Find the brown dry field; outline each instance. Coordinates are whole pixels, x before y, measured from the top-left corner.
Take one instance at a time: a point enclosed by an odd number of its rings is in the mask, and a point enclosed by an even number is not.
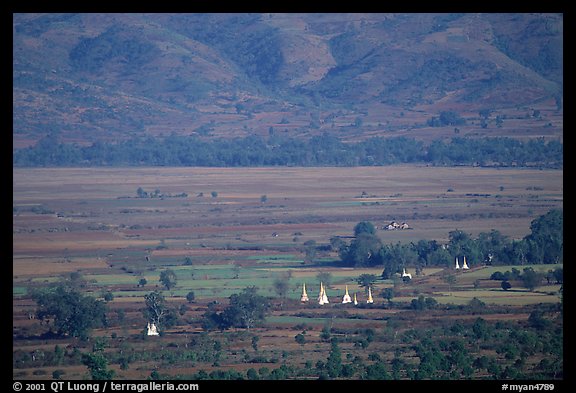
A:
[[[116,298],[109,305],[112,310],[125,309],[128,327],[115,327],[94,331],[95,336],[108,336],[115,331],[120,342],[138,334],[145,322],[141,312],[143,291],[119,279],[137,280],[138,274],[148,277],[160,274],[154,269],[164,266],[180,266],[184,257],[192,257],[195,267],[238,264],[250,271],[277,274],[290,269],[295,280],[314,277],[321,269],[332,272],[335,282],[360,272],[341,268],[293,267],[304,258],[303,243],[309,240],[326,245],[332,236],[349,237],[358,221],[367,220],[380,227],[392,221],[407,222],[412,229],[400,231],[377,231],[384,243],[417,241],[421,239],[447,241],[449,231],[459,229],[474,235],[494,229],[511,238],[522,238],[530,232],[530,222],[551,209],[563,207],[563,170],[473,168],[463,167],[390,166],[386,167],[315,168],[13,168],[13,309],[14,335],[38,335],[46,329],[27,317],[34,309],[34,302],[22,295],[22,288],[43,285],[77,270],[89,278],[109,277],[111,284],[100,284],[94,293],[106,289],[114,291]],[[304,306],[291,302],[273,311],[271,321],[259,331],[261,352],[271,354],[280,348],[296,355],[300,368],[306,360],[325,360],[330,344],[321,341],[319,335],[324,323],[321,315],[308,324],[308,343],[304,348],[294,341],[297,313],[319,313],[318,305]],[[248,339],[230,345],[218,369],[276,368],[282,363],[242,363],[241,352],[252,351]],[[358,328],[384,329],[387,325],[382,319],[396,314],[397,310],[377,308],[348,310],[349,315],[363,317],[355,322]],[[184,345],[188,336],[200,331],[198,324],[185,327],[179,326],[156,342],[134,340],[136,345],[158,350],[169,343]],[[113,364],[119,378],[145,379],[158,364],[140,362],[124,370]],[[13,349],[32,351],[41,347],[54,348],[54,340],[15,340]],[[212,298],[203,294],[183,317],[189,320],[199,318]],[[151,193],[156,189],[167,194],[188,193],[186,198],[135,198],[138,186]],[[175,366],[162,371],[174,375],[214,369],[208,363],[183,368]],[[83,379],[86,375],[86,367],[66,367],[66,379]],[[485,318],[526,319],[526,311],[494,314]],[[45,379],[55,367],[45,367],[46,374],[33,375],[33,369],[17,369],[29,378]],[[437,291],[447,290],[439,278],[423,279],[429,289],[438,284]],[[427,326],[437,315],[414,318],[414,326]],[[351,342],[341,345],[343,353],[357,353]],[[180,292],[169,300],[176,305],[186,303]],[[333,284],[332,293],[341,292],[344,280]],[[183,287],[201,282],[197,280],[180,281]],[[411,289],[397,296],[415,297]],[[368,273],[379,274],[382,269],[365,269]],[[387,343],[375,349],[386,353]],[[146,254],[152,259],[148,267],[144,261]],[[322,257],[337,259],[333,252]],[[72,345],[69,340],[62,340],[63,345]],[[267,283],[258,277],[254,283]],[[308,295],[317,296],[314,288]],[[336,303],[332,309],[341,311]],[[225,305],[227,298],[218,299]]]

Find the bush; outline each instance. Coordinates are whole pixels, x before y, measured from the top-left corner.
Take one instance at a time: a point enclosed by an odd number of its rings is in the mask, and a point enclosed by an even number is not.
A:
[[[305,335],[302,333],[300,333],[295,336],[295,340],[297,343],[302,345],[306,343]]]

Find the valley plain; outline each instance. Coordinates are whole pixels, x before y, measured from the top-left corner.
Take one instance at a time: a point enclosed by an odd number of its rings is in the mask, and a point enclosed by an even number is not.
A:
[[[340,168],[165,168],[13,168],[13,377],[47,379],[57,370],[63,379],[86,379],[88,374],[78,357],[100,339],[117,379],[147,379],[154,371],[163,377],[199,377],[203,372],[221,380],[237,374],[247,379],[318,379],[332,350],[324,331],[339,339],[342,362],[348,365],[349,379],[364,379],[383,362],[394,379],[415,379],[419,374],[419,329],[426,326],[430,332],[445,332],[448,342],[476,334],[469,330],[479,317],[494,329],[533,328],[527,322],[533,310],[544,308],[546,317],[561,328],[559,284],[550,283],[530,292],[519,285],[506,292],[489,276],[496,271],[510,270],[513,266],[488,266],[477,262],[469,272],[455,272],[455,282],[449,286],[443,276],[451,267],[426,268],[419,277],[408,263],[414,279],[408,283],[379,279],[374,291],[374,304],[366,304],[366,295],[356,280],[362,273],[380,276],[383,268],[341,268],[337,251],[329,247],[331,238],[352,239],[354,227],[360,220],[373,222],[382,243],[409,243],[424,239],[447,243],[449,232],[458,229],[475,236],[493,229],[514,240],[530,234],[530,222],[550,210],[563,207],[563,170],[406,166]],[[70,278],[71,273],[82,275],[83,292],[100,299],[109,292],[107,327],[95,330],[89,340],[46,336],[49,326],[34,317],[36,305],[29,295],[35,289]],[[263,324],[254,328],[204,332],[201,320],[211,302],[224,308],[230,296],[254,285],[260,294],[270,298],[271,312]],[[477,340],[475,345],[467,347],[472,361],[487,357],[497,363],[501,373],[477,364],[473,370],[454,371],[453,378],[485,378],[501,375],[521,359],[525,377],[537,372],[545,355],[539,348],[520,354],[501,353]],[[144,295],[156,290],[162,291],[169,304],[180,309],[179,321],[159,337],[145,336]],[[332,279],[327,291],[331,304],[321,306],[315,301],[319,288],[318,273],[329,273]],[[168,268],[176,272],[177,286],[165,291],[159,280],[160,273]],[[424,310],[411,309],[411,301],[422,295],[435,300],[438,306]],[[346,286],[359,297],[359,306],[340,304]],[[276,294],[273,283],[280,278],[289,284],[284,296]],[[393,221],[407,224],[410,229],[389,231],[380,228]],[[311,299],[307,304],[298,301],[305,282]],[[394,287],[393,301],[384,299],[384,289]],[[66,354],[58,363],[54,358],[55,346]],[[558,266],[533,265],[534,269],[545,272]],[[307,259],[306,248],[313,244],[317,251]],[[474,297],[486,306],[473,310]],[[196,298],[190,302],[185,297],[192,290]],[[307,345],[294,339],[301,332]]]

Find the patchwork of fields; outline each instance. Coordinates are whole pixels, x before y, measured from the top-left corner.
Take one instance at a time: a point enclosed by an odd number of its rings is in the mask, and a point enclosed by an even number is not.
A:
[[[425,326],[429,318],[472,320],[476,318],[457,311],[476,297],[488,307],[480,314],[487,320],[504,320],[524,324],[533,306],[560,303],[559,284],[544,285],[531,292],[517,285],[505,292],[489,276],[496,271],[510,270],[511,266],[475,266],[469,271],[455,273],[455,282],[449,286],[443,278],[444,268],[426,268],[419,277],[408,267],[414,278],[410,283],[379,279],[374,290],[374,305],[365,304],[366,295],[356,280],[362,273],[380,275],[382,268],[358,269],[340,267],[338,253],[329,247],[332,236],[349,239],[358,221],[370,221],[380,228],[392,221],[408,223],[410,230],[376,231],[383,243],[407,243],[425,239],[446,242],[450,231],[458,229],[474,235],[496,229],[509,238],[520,239],[530,232],[530,222],[551,209],[563,207],[563,170],[460,168],[402,166],[394,167],[320,168],[63,168],[13,169],[13,283],[14,359],[39,351],[52,351],[55,345],[86,350],[91,345],[69,338],[41,338],[48,328],[31,317],[36,308],[28,293],[80,272],[84,292],[99,298],[109,291],[110,327],[96,330],[93,335],[107,339],[109,356],[128,345],[134,353],[161,351],[168,345],[186,349],[191,336],[202,334],[201,319],[210,301],[225,305],[229,296],[255,285],[260,294],[271,298],[272,310],[264,325],[249,331],[210,332],[210,338],[223,342],[225,355],[218,359],[168,362],[165,358],[135,357],[129,368],[120,368],[120,363],[110,362],[118,378],[146,379],[154,369],[168,375],[191,375],[200,370],[235,370],[245,373],[248,368],[276,368],[283,364],[306,368],[306,362],[326,361],[331,345],[319,336],[326,325],[346,337],[355,337],[364,329],[373,329],[379,339],[369,348],[387,359],[390,350],[406,348],[406,364],[418,364],[402,335],[419,326]],[[141,333],[147,323],[143,315],[144,296],[154,290],[162,290],[169,303],[180,308],[180,322],[157,338],[143,338]],[[44,379],[56,369],[63,369],[65,380],[86,378],[86,368],[75,364],[56,366],[14,361],[14,376]],[[440,308],[419,313],[410,310],[410,302],[422,295],[435,299]],[[320,273],[329,273],[329,305],[316,305]],[[344,354],[366,360],[368,353],[353,340],[344,339],[340,345]],[[169,268],[176,273],[177,285],[166,291],[159,280],[161,272]],[[346,285],[359,298],[359,306],[339,304]],[[284,297],[276,294],[274,281],[281,279],[289,284]],[[308,305],[299,302],[303,282],[312,300]],[[303,346],[294,341],[295,335],[305,330],[309,345]],[[383,297],[385,288],[394,288],[395,295],[391,302]],[[259,335],[258,351],[250,347],[250,336]],[[534,368],[541,359],[534,355],[525,361]],[[318,249],[311,258],[305,253],[310,243]],[[138,197],[138,188],[156,196]],[[557,266],[533,265],[544,272]],[[185,298],[191,290],[196,297],[192,303]],[[472,376],[482,378],[482,371]]]

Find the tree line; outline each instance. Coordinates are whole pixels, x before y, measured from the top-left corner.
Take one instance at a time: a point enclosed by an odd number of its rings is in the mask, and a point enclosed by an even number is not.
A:
[[[445,166],[450,165],[507,166],[530,166],[552,168],[561,168],[563,164],[563,144],[556,141],[547,142],[543,139],[524,141],[504,137],[475,139],[458,137],[447,141],[437,140],[428,145],[414,139],[405,137],[375,137],[355,143],[346,143],[327,133],[307,140],[276,135],[267,137],[249,136],[244,138],[204,140],[196,136],[183,136],[171,135],[164,138],[133,138],[117,143],[94,142],[89,146],[61,143],[56,134],[52,133],[38,141],[36,145],[15,151],[13,155],[13,165],[23,167],[66,166],[211,166],[219,167],[286,166],[375,166],[408,163],[415,163]]]
[[[462,230],[450,231],[448,245],[441,244],[434,240],[421,240],[415,243],[403,244],[399,242],[395,244],[384,244],[376,234],[376,229],[372,223],[364,221],[357,224],[354,230],[354,238],[349,244],[339,238],[330,239],[332,247],[338,249],[342,265],[358,267],[383,266],[382,278],[387,279],[397,273],[401,273],[403,267],[415,266],[417,271],[428,266],[437,266],[448,267],[453,266],[456,257],[466,256],[468,264],[513,265],[563,263],[563,209],[554,209],[530,222],[531,233],[519,240],[510,239],[496,230],[480,233],[476,239]]]

